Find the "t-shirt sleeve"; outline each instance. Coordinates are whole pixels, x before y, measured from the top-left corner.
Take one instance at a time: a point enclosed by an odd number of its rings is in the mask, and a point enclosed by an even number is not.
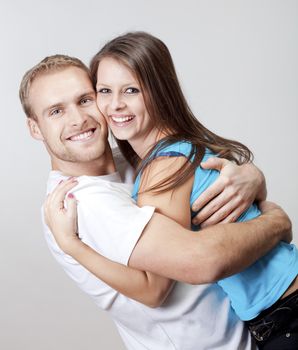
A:
[[[104,256],[114,261],[127,265],[131,254],[145,227],[150,220],[154,212],[154,208],[149,206],[138,207],[131,197],[130,190],[123,190],[123,184],[109,183],[104,186],[97,186],[93,188],[81,191],[73,192],[78,200],[78,219],[79,235],[82,241],[90,246]]]

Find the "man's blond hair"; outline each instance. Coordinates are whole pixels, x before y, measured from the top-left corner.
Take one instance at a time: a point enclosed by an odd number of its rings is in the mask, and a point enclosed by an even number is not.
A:
[[[47,74],[58,71],[63,70],[70,67],[76,67],[81,69],[85,71],[88,75],[90,77],[89,69],[82,61],[77,58],[65,55],[57,54],[45,58],[40,62],[25,73],[21,82],[19,91],[19,95],[22,106],[27,117],[31,118],[36,120],[36,116],[34,112],[31,107],[29,100],[30,89],[33,82],[36,78],[41,76]]]

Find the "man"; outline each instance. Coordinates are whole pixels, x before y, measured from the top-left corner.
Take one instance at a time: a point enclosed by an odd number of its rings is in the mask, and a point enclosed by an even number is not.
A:
[[[250,222],[215,226],[204,230],[199,234],[187,230],[162,215],[154,214],[151,207],[138,208],[131,199],[128,190],[119,183],[120,179],[115,169],[111,151],[107,143],[107,127],[96,105],[96,97],[87,69],[78,59],[58,55],[47,58],[24,75],[20,90],[21,101],[28,118],[28,124],[31,135],[44,143],[51,158],[52,168],[48,184],[48,192],[52,191],[60,181],[70,176],[78,176],[79,182],[75,195],[79,202],[78,211],[79,233],[81,240],[108,258],[132,267],[151,272],[189,283],[209,283],[243,269],[269,250],[290,231],[290,224],[285,214],[277,208]],[[46,224],[44,230],[50,250],[69,276],[88,294],[93,297],[98,306],[110,312],[128,349],[228,349],[251,349],[253,345],[247,331],[234,313],[224,293],[216,284],[193,285],[177,282],[161,308],[151,309],[122,295],[95,277],[59,248]]]

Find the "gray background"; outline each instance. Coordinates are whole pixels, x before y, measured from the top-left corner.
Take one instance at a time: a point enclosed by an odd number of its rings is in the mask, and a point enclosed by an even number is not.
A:
[[[146,30],[163,39],[172,53],[185,93],[194,111],[209,128],[224,136],[238,139],[250,146],[256,157],[255,161],[266,174],[269,194],[269,198],[281,204],[289,214],[297,230],[297,178],[298,164],[297,157],[298,143],[296,135],[298,131],[298,49],[298,2],[289,0],[205,1],[97,1],[88,0],[82,1],[67,0],[33,1],[1,1],[0,10],[1,62],[0,66],[1,132],[1,195],[0,274],[1,278],[0,319],[0,348],[5,350],[92,349],[124,349],[121,341],[112,323],[65,275],[49,254],[42,235],[39,213],[40,205],[44,197],[45,183],[49,167],[48,157],[41,144],[31,140],[26,129],[25,118],[18,100],[18,86],[23,73],[46,55],[60,53],[78,56],[88,63],[91,57],[105,41],[128,30]]]

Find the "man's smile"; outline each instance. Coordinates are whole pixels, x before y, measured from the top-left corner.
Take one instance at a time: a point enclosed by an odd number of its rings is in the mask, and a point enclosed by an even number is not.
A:
[[[83,131],[75,135],[73,135],[67,138],[67,140],[72,141],[76,141],[74,142],[81,141],[85,141],[91,139],[95,132],[96,128],[92,128],[85,131]]]

